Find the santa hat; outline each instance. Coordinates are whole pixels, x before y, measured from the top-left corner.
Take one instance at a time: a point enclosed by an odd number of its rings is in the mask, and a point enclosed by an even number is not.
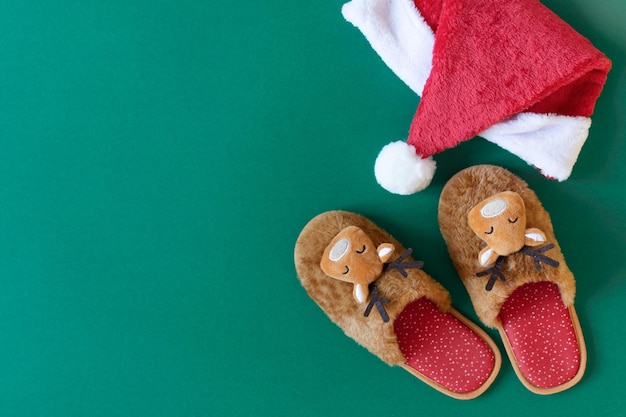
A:
[[[568,178],[589,132],[590,117],[611,65],[610,61],[585,38],[536,0],[353,0],[343,6],[342,12],[346,20],[358,27],[382,59],[421,99],[416,113],[411,124],[407,141],[393,142],[383,148],[376,161],[375,172],[378,182],[389,191],[399,194],[411,194],[428,186],[435,170],[433,155],[478,135],[517,155],[528,163],[538,168],[545,176],[563,181]]]

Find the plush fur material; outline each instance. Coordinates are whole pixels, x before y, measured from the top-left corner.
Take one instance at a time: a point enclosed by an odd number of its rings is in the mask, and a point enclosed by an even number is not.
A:
[[[537,228],[526,229],[526,214],[523,200],[519,194],[511,191],[504,191],[488,198],[472,208],[468,215],[468,224],[477,236],[488,245],[480,251],[479,262],[483,265],[489,265],[495,262],[499,256],[506,256],[518,252],[525,246],[537,246],[545,243],[545,234]]]
[[[397,270],[383,272],[376,282],[379,294],[391,301],[384,306],[391,320],[386,324],[374,310],[368,317],[364,317],[364,305],[354,300],[352,283],[332,278],[325,274],[320,265],[326,248],[341,231],[350,226],[355,226],[364,231],[377,247],[384,243],[391,243],[395,249],[389,260],[394,260],[406,250],[398,241],[363,216],[345,211],[331,211],[316,216],[305,226],[298,238],[295,246],[294,257],[297,274],[301,283],[309,295],[329,317],[337,325],[350,337],[389,364],[394,365],[401,365],[407,362],[400,350],[394,330],[394,320],[403,310],[408,303],[422,297],[429,299],[444,313],[452,309],[449,293],[438,283],[421,269],[407,269],[408,277],[404,278]]]
[[[374,169],[376,180],[383,188],[395,194],[404,195],[412,194],[425,188],[429,185],[434,175],[436,168],[436,163],[432,157],[422,158],[416,152],[414,147],[402,141],[395,141],[385,146],[377,156]]]
[[[362,303],[368,300],[369,293],[368,286],[378,278],[383,270],[384,264],[393,254],[395,247],[389,243],[381,243],[377,248],[364,231],[356,226],[348,226],[337,234],[325,249],[320,264],[321,269],[329,276],[336,279],[354,284],[354,297],[357,302]]]
[[[417,94],[421,96],[426,82],[432,69],[432,54],[434,46],[434,34],[431,28],[417,10],[411,0],[352,0],[342,6],[342,14],[347,21],[351,23],[361,31],[374,49],[389,68]]]
[[[517,155],[531,165],[537,167],[547,177],[562,181],[568,178],[588,135],[591,114],[610,68],[610,61],[588,41],[536,0],[367,0],[352,0],[341,9],[344,17],[361,30],[374,49],[391,69],[422,98],[411,125],[408,142],[421,157],[427,157],[478,135]],[[390,180],[391,172],[378,182],[392,193],[401,179]],[[426,181],[410,191],[415,192],[428,185]],[[405,195],[413,179],[401,187]]]
[[[608,59],[587,40],[536,0],[462,0],[448,1],[438,0],[441,4],[439,16],[432,12],[426,21],[436,27],[432,70],[424,88],[422,100],[411,125],[408,141],[426,156],[440,152],[472,137],[496,123],[521,112],[552,113],[571,116],[590,116],[610,66]],[[416,1],[419,8],[430,1]]]
[[[478,135],[519,157],[526,162],[540,170],[544,176],[561,181],[568,179],[571,173],[589,133],[592,118],[581,116],[565,116],[552,113],[548,114],[540,114],[528,112],[524,112],[492,126]]]
[[[525,283],[547,281],[558,285],[563,302],[566,307],[573,306],[575,294],[575,278],[566,263],[555,236],[550,217],[533,191],[529,189],[525,182],[505,169],[489,165],[480,165],[463,170],[452,177],[444,187],[440,197],[438,218],[441,231],[454,265],[469,294],[477,314],[483,323],[490,327],[496,327],[499,313],[503,304],[513,291]],[[507,257],[502,271],[507,279],[503,282],[498,280],[490,291],[485,290],[486,277],[476,277],[486,268],[479,262],[479,254],[487,244],[473,232],[468,221],[468,215],[473,207],[489,197],[505,191],[513,191],[522,197],[525,208],[527,227],[538,229],[544,233],[546,244],[554,243],[554,247],[544,253],[560,263],[558,267],[544,266],[537,272],[532,258],[521,253],[516,253]]]

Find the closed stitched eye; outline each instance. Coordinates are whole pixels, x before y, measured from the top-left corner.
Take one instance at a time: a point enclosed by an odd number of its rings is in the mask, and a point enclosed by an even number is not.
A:
[[[356,250],[357,253],[361,254],[365,252],[366,248],[366,247],[364,244],[361,250]]]
[[[509,223],[513,224],[517,222],[518,220],[518,218],[513,219],[515,220],[507,219]]]
[[[494,228],[492,225],[489,232],[483,232],[486,234],[492,234],[494,232]]]
[[[350,267],[346,265],[345,269],[346,268],[345,272],[341,273],[344,275],[348,274],[348,273],[350,269],[348,268]]]

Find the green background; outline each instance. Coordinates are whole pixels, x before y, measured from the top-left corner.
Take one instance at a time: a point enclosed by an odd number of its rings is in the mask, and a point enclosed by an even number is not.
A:
[[[394,196],[379,188],[373,177],[373,160],[383,144],[405,137],[419,99],[385,67],[363,38],[340,14],[341,1],[304,2],[202,1],[23,1],[0,4],[0,416],[226,416],[467,415],[625,415],[624,377],[626,370],[624,327],[625,278],[626,88],[626,3],[621,0],[548,0],[544,2],[613,59],[614,67],[597,105],[590,136],[570,179],[562,183],[548,181],[521,160],[479,138],[436,156],[439,167],[431,187],[415,196]],[[425,270],[449,288],[456,308],[476,321],[472,306],[449,260],[436,220],[438,199],[442,186],[457,170],[479,163],[503,165],[529,182],[551,214],[559,242],[578,281],[577,308],[589,349],[588,369],[582,382],[568,391],[544,398],[523,389],[506,358],[496,383],[480,398],[465,403],[443,396],[399,368],[390,368],[345,336],[308,297],[296,279],[292,250],[299,232],[309,219],[326,210],[341,209],[362,213],[393,234],[425,262]]]

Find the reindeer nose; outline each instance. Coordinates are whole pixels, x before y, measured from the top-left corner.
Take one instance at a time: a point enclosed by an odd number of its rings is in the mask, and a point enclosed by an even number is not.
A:
[[[507,207],[507,203],[505,199],[499,198],[489,202],[484,206],[480,209],[480,213],[483,218],[490,218],[495,217],[502,213]]]

